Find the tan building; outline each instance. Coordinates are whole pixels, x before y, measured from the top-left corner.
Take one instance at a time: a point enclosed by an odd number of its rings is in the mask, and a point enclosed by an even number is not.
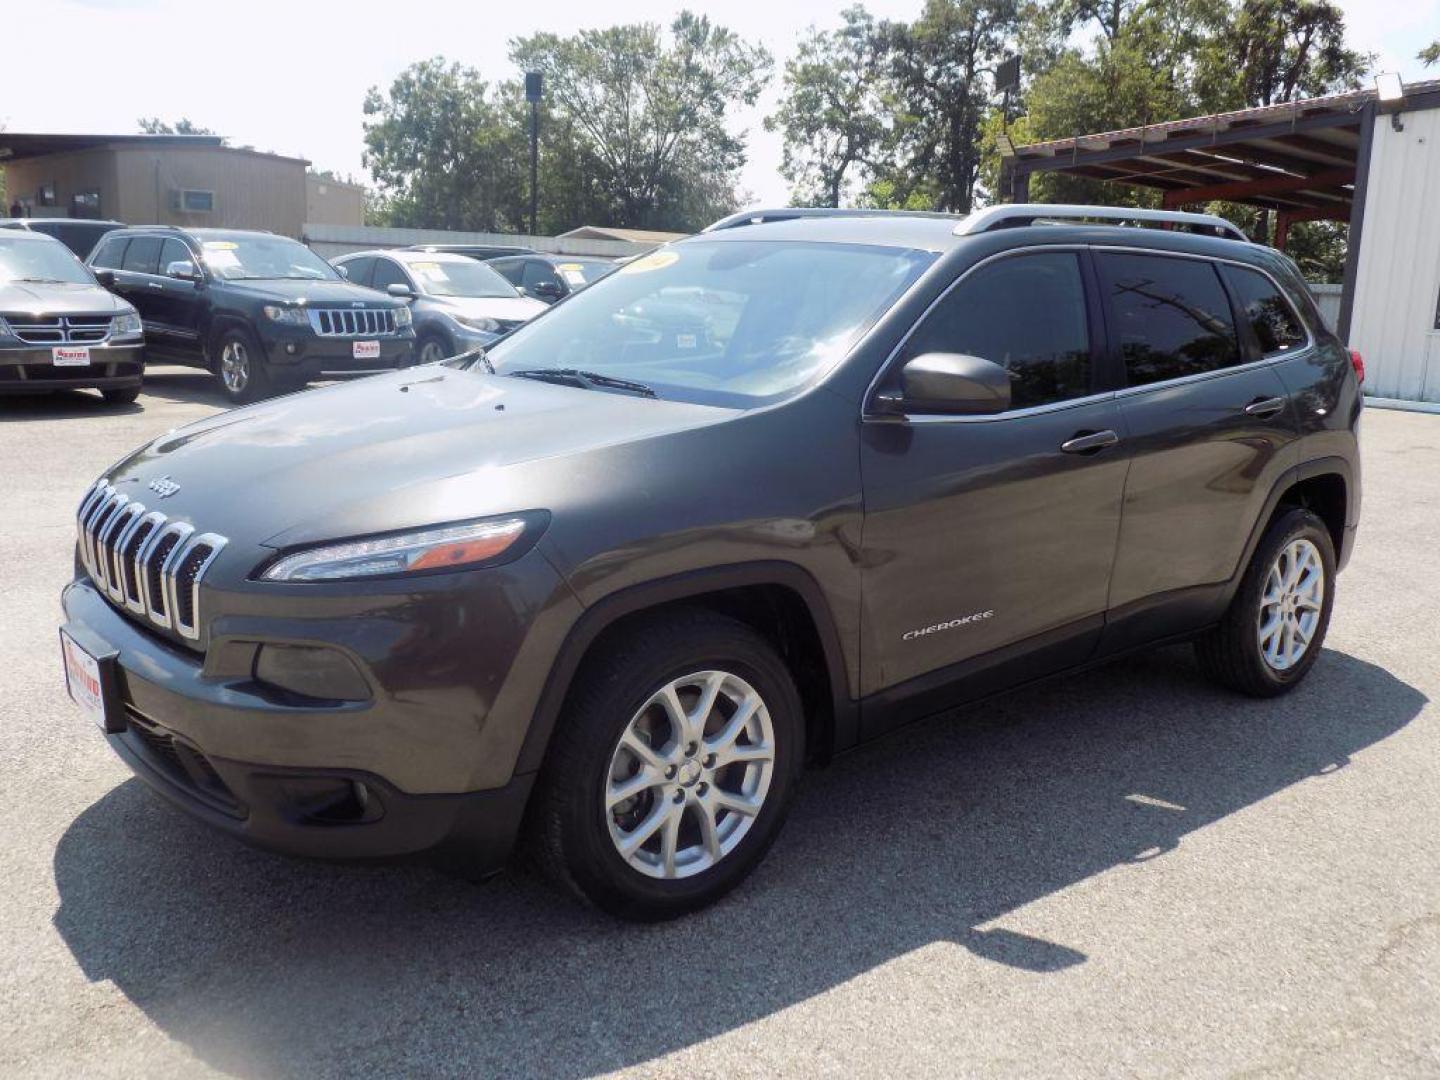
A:
[[[363,224],[364,219],[366,190],[363,186],[307,172],[306,179],[306,209],[305,220],[306,224],[348,226]]]
[[[326,185],[325,194],[313,194],[304,159],[224,146],[218,137],[157,135],[68,135],[0,133],[0,166],[5,172],[6,216],[18,208],[27,216],[115,219],[126,223],[262,229],[299,238],[310,210],[322,208],[328,223],[360,225],[363,221],[363,188],[355,198],[351,185]]]

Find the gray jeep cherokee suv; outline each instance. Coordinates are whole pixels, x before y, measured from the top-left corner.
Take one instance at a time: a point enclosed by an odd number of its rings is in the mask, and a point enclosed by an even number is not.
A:
[[[1292,263],[1213,217],[1163,214],[1168,231],[1087,224],[1105,209],[1008,206],[957,218],[832,213],[752,215],[638,259],[481,353],[215,416],[156,439],[107,471],[81,500],[75,580],[65,589],[62,643],[71,692],[134,771],[181,808],[246,841],[309,856],[390,856],[427,850],[476,875],[499,868],[519,837],[556,878],[606,910],[639,920],[669,917],[711,901],[746,877],[777,835],[803,766],[957,703],[1156,643],[1193,638],[1206,671],[1235,690],[1264,697],[1291,690],[1317,660],[1359,514],[1359,364],[1324,325]]]

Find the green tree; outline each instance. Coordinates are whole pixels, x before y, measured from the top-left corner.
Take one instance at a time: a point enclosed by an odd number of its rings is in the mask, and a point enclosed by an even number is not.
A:
[[[217,134],[214,130],[199,125],[183,117],[172,124],[155,117],[141,118],[138,122],[139,131],[146,134],[207,135],[213,135]]]
[[[1374,58],[1346,47],[1343,10],[1327,0],[1244,0],[1227,34],[1229,56],[1224,61],[1236,72],[1245,105],[1263,106],[1355,88]]]
[[[781,174],[792,184],[792,204],[839,207],[860,171],[876,168],[885,152],[893,125],[890,119],[897,105],[889,72],[891,56],[886,32],[861,5],[842,11],[843,26],[834,31],[811,31],[785,66],[783,95],[776,113],[765,120],[767,130],[782,132],[784,140]]]
[[[566,123],[607,205],[610,223],[635,227],[695,227],[705,222],[694,215],[723,211],[733,204],[735,179],[746,158],[743,138],[732,135],[726,125],[726,109],[756,101],[771,64],[769,53],[705,18],[683,10],[664,35],[657,24],[634,24],[581,32],[566,38],[545,32],[511,42],[511,58],[519,69],[542,72],[552,113]]]
[[[365,98],[365,163],[379,186],[380,203],[375,212],[391,225],[475,231],[521,231],[526,206],[528,153],[524,128],[513,124],[478,71],[437,57],[414,64],[397,76],[386,93],[372,87]]]
[[[1440,62],[1440,39],[1421,50],[1417,57],[1426,67],[1430,66]]]

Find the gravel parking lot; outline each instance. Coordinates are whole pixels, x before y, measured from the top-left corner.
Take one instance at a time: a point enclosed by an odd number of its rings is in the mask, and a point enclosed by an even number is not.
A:
[[[64,696],[56,640],[59,592],[71,569],[72,510],[86,483],[135,443],[221,407],[205,375],[161,368],[135,408],[115,408],[86,393],[0,402],[6,509],[0,524],[4,736],[0,752],[0,1075],[57,1076],[589,1075],[624,1069],[645,1076],[890,1075],[1440,1076],[1440,576],[1440,417],[1373,410],[1364,417],[1365,507],[1358,551],[1341,584],[1326,653],[1303,688],[1276,703],[1241,700],[1201,682],[1187,649],[1169,649],[909,729],[808,776],[782,840],[752,881],[710,911],[660,928],[619,925],[518,874],[473,887],[418,866],[357,867],[297,862],[241,848],[183,817],[143,789]]]

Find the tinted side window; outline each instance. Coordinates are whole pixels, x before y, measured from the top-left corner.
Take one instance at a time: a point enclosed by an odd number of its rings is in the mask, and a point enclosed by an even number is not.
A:
[[[371,287],[384,292],[392,284],[401,284],[409,286],[410,282],[403,271],[393,260],[386,258],[376,258]]]
[[[371,285],[373,268],[376,260],[372,257],[362,257],[343,261],[343,265],[348,276],[347,280],[355,284],[368,287]]]
[[[558,288],[562,286],[553,266],[549,263],[532,259],[525,262],[522,284],[528,289],[533,289],[534,286],[547,283],[552,284]]]
[[[161,241],[159,237],[136,236],[132,239],[126,251],[120,269],[127,271],[151,274],[157,273]]]
[[[175,262],[194,262],[192,256],[186,245],[177,239],[168,238],[164,240],[159,259],[159,272],[163,274],[167,272],[169,266]]]
[[[1091,358],[1083,281],[1077,256],[1069,252],[1048,252],[1009,257],[975,271],[942,300],[907,342],[903,360],[929,352],[961,353],[982,357],[1005,368],[1011,379],[1012,407],[1018,409],[1084,396],[1091,391]]]
[[[1115,253],[1097,253],[1103,289],[1111,309],[1111,331],[1120,346],[1130,385],[1142,385],[1212,371],[1239,363],[1241,358],[1229,302],[1214,265],[1205,260]]]
[[[103,242],[95,253],[92,263],[95,268],[117,269],[121,267],[126,246],[129,241],[128,237],[109,238]]]
[[[1272,356],[1304,346],[1308,340],[1307,332],[1289,303],[1266,276],[1256,271],[1228,265],[1224,270],[1244,319],[1251,325],[1263,356]]]
[[[518,287],[522,284],[523,266],[522,262],[511,260],[493,260],[488,263],[507,280],[513,285]]]

